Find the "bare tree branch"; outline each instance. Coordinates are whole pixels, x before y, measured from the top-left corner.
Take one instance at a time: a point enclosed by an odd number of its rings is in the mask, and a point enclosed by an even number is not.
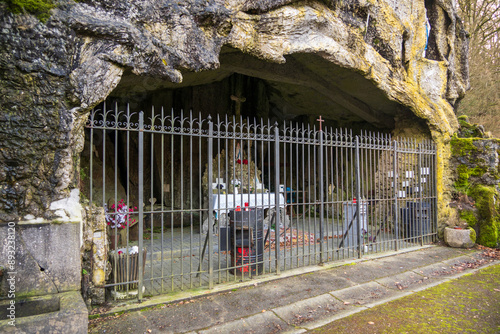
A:
[[[499,57],[500,51],[500,0],[457,0],[461,17],[470,37],[469,54],[470,76],[471,89],[460,104],[457,113],[468,115],[473,122],[488,125],[489,129],[495,136],[500,137],[500,92],[500,61]]]

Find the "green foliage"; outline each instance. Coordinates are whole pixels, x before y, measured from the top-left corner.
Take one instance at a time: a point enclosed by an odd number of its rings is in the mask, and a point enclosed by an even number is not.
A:
[[[8,7],[12,13],[17,14],[24,13],[28,13],[36,16],[40,21],[45,22],[50,16],[50,10],[55,7],[54,3],[50,0],[0,0],[7,3]]]

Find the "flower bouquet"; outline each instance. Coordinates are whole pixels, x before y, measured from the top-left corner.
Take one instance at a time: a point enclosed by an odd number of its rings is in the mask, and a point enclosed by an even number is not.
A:
[[[105,218],[107,224],[110,229],[109,233],[110,241],[110,248],[114,249],[120,244],[121,234],[117,233],[117,230],[124,229],[128,226],[132,226],[137,221],[131,217],[131,216],[138,207],[129,207],[126,203],[125,205],[125,200],[121,199],[117,205],[113,204],[108,208],[108,205],[104,204]]]
[[[118,205],[112,204],[108,210],[108,205],[104,204],[105,215],[105,219],[107,224],[110,228],[115,229],[125,228],[130,225],[135,224],[136,220],[130,217],[130,214],[137,210],[137,207],[132,208],[131,206],[130,209],[122,198],[118,203]]]

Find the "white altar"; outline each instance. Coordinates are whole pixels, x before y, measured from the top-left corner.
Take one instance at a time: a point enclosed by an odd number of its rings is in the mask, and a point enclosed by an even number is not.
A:
[[[270,209],[274,211],[276,204],[276,193],[241,193],[239,194],[213,194],[212,208],[214,212],[214,218],[218,223],[220,227],[225,227],[229,225],[228,215],[229,211],[235,209],[239,206],[244,209],[246,202],[249,207],[256,207],[266,209]],[[287,224],[288,219],[284,209],[287,203],[282,193],[278,194],[279,206],[282,210],[282,217],[281,221]],[[204,219],[202,230],[205,234],[208,229],[208,219]],[[270,221],[270,217],[265,217],[264,223],[266,224]]]
[[[242,193],[240,194],[213,194],[213,209],[216,215],[216,219],[220,214],[225,214],[239,206],[243,209],[247,202],[249,207],[256,207],[266,209],[276,206],[276,193]],[[284,208],[286,204],[284,196],[280,193],[278,197],[279,201],[279,206]]]

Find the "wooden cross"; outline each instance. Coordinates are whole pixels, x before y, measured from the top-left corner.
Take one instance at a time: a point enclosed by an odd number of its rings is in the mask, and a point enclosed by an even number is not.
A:
[[[236,117],[239,118],[241,113],[241,104],[246,101],[246,99],[245,97],[241,97],[233,95],[231,95],[230,98],[231,100],[235,101],[236,105],[235,111],[236,113]]]
[[[321,132],[322,130],[322,122],[324,122],[324,120],[323,120],[321,115],[320,114],[319,119],[316,120],[319,122],[319,128]]]

